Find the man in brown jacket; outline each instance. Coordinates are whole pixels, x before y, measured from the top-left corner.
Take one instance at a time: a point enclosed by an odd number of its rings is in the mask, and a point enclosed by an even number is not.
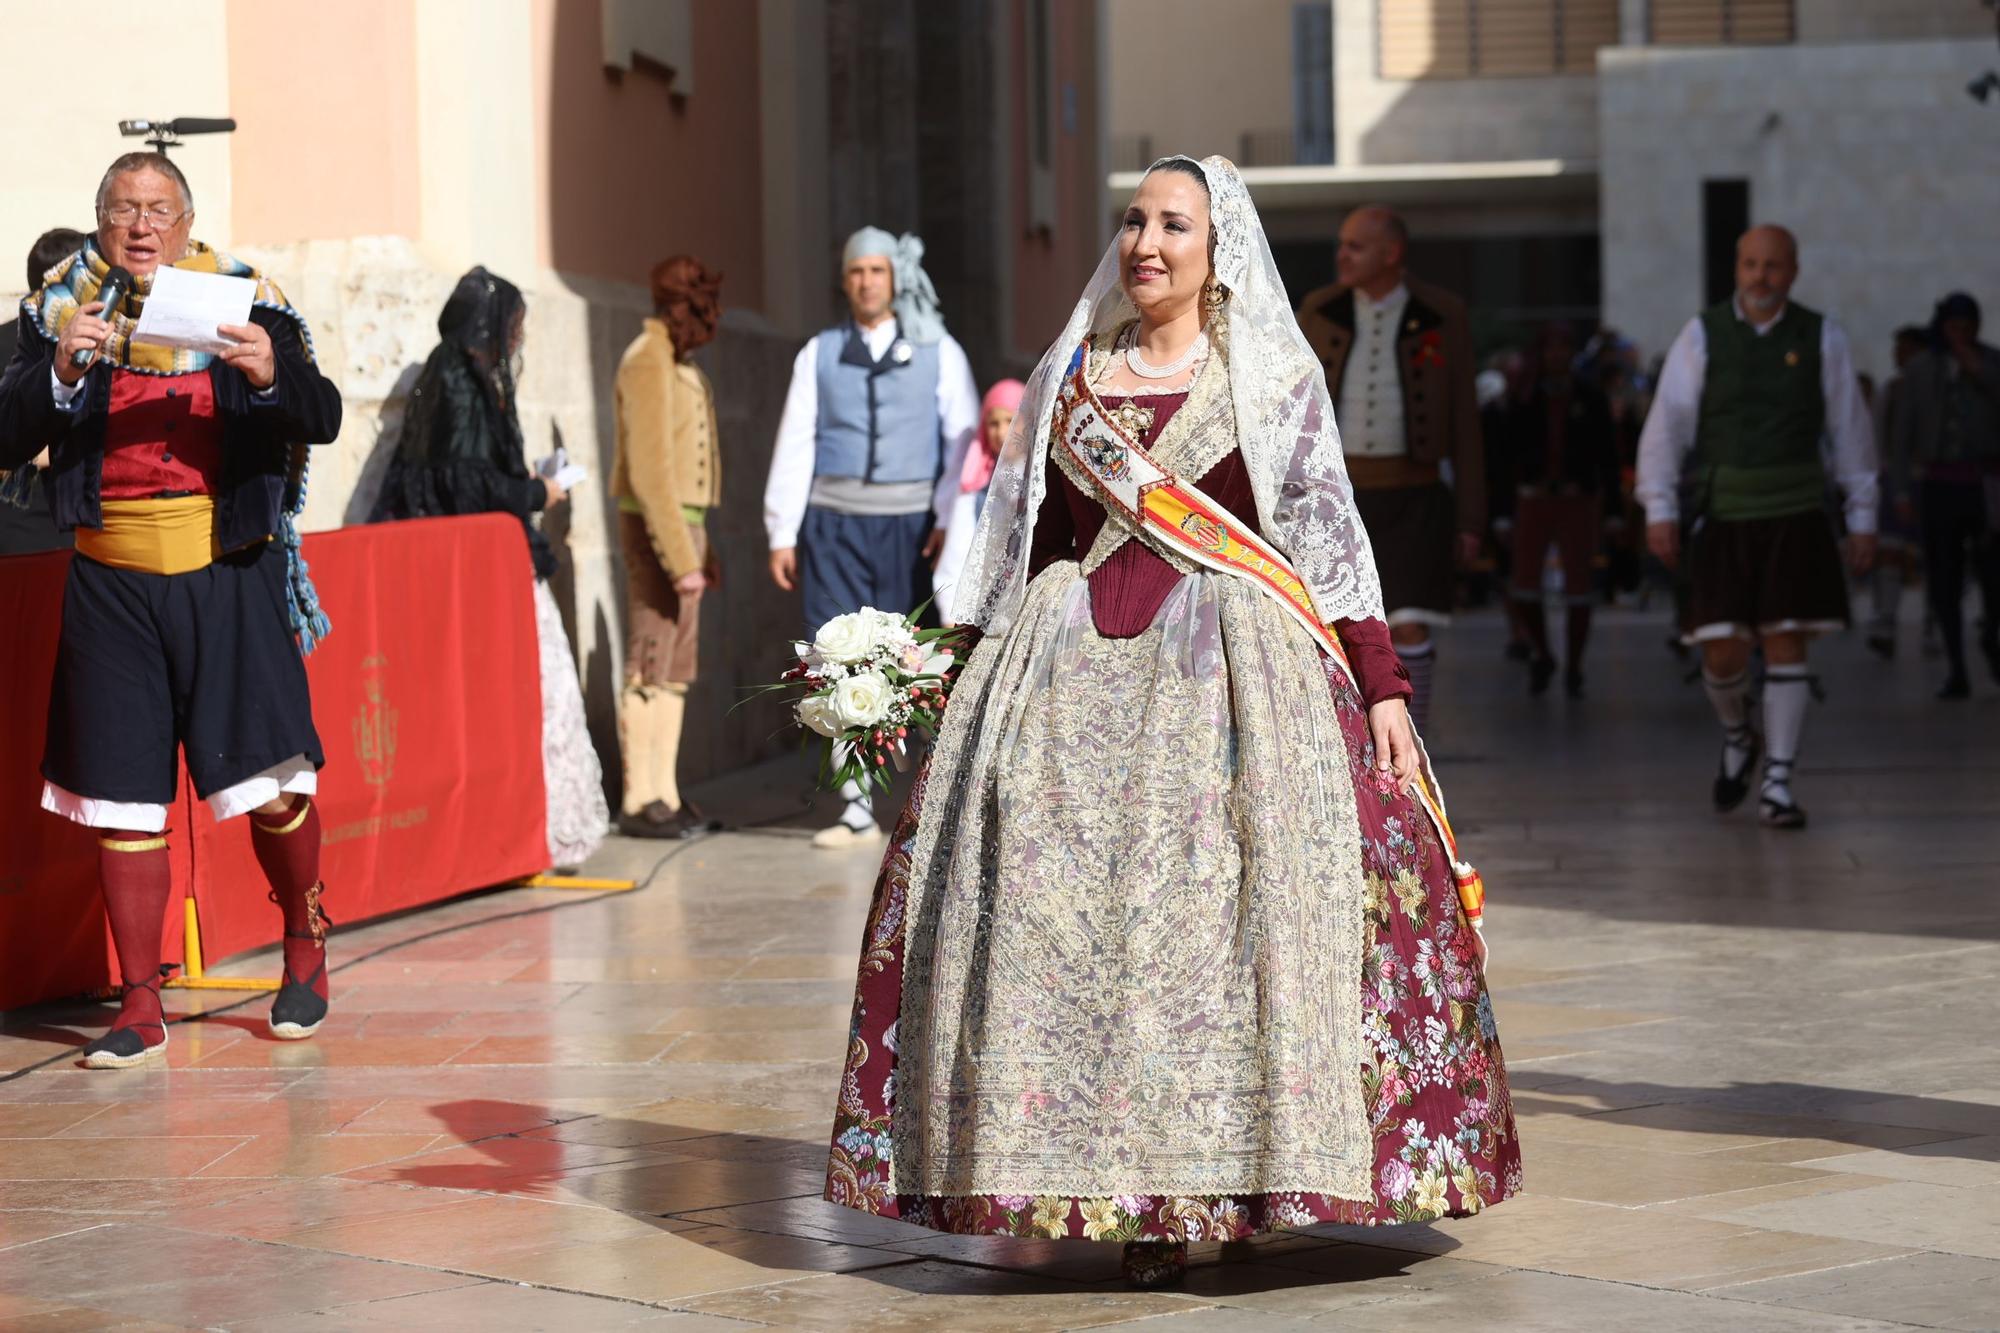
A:
[[[706,511],[720,501],[720,465],[713,397],[707,378],[686,358],[713,337],[719,317],[719,276],[689,256],[677,256],[656,266],[650,280],[656,313],[625,352],[616,376],[616,447],[610,487],[619,509],[620,545],[627,569],[628,634],[620,721],[625,783],[619,829],[630,836],[680,838],[702,829],[702,817],[681,799],[676,766],[688,686],[696,677],[700,600],[718,576],[705,531]]]
[[[1420,731],[1427,727],[1435,656],[1431,627],[1449,623],[1456,566],[1476,559],[1486,519],[1482,445],[1474,382],[1475,367],[1465,307],[1457,297],[1407,276],[1404,265],[1409,233],[1403,220],[1387,208],[1369,205],[1350,214],[1339,231],[1338,283],[1308,294],[1299,305],[1299,324],[1323,365],[1360,514],[1373,546],[1393,641],[1414,689],[1410,712]]]

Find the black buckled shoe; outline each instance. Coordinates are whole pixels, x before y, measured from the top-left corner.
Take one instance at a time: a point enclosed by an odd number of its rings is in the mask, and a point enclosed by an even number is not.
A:
[[[1739,808],[1750,791],[1750,780],[1761,752],[1761,740],[1754,731],[1746,726],[1726,736],[1718,773],[1713,783],[1712,794],[1714,807],[1717,813],[1727,813]],[[1728,763],[1728,750],[1733,746],[1745,749],[1746,756],[1740,768],[1732,772]]]
[[[618,820],[618,829],[623,836],[657,839],[678,839],[687,836],[687,823],[682,811],[670,807],[660,800],[654,800],[637,813],[621,813]]]
[[[281,1040],[301,1040],[311,1037],[323,1023],[329,1011],[329,1001],[316,989],[326,983],[326,966],[322,940],[321,955],[316,969],[312,975],[302,980],[293,977],[289,960],[285,964],[281,984],[270,1013],[268,1024],[271,1034]],[[300,936],[287,932],[286,939],[314,939],[312,934]]]
[[[301,1040],[311,1037],[323,1023],[329,1010],[325,940],[332,922],[321,906],[324,882],[308,887],[304,899],[310,928],[303,934],[285,930],[282,951],[284,973],[268,1019],[269,1030],[278,1040]],[[297,952],[313,963],[313,971],[302,979],[295,974],[293,955]],[[290,941],[310,943],[312,949],[294,949]],[[275,888],[270,896],[273,902],[278,901]]]
[[[119,1069],[137,1065],[154,1056],[164,1056],[169,1040],[158,992],[165,973],[161,976],[150,983],[126,987],[126,1004],[122,1007],[118,1022],[109,1032],[85,1045],[81,1052],[83,1067],[91,1069]],[[150,992],[156,1021],[147,1021],[142,1018],[126,1022],[132,1008],[131,999],[135,992]]]
[[[1796,802],[1790,790],[1792,761],[1774,757],[1766,761],[1763,786],[1760,796],[1760,820],[1767,827],[1786,830],[1802,830],[1808,826],[1807,813]]]

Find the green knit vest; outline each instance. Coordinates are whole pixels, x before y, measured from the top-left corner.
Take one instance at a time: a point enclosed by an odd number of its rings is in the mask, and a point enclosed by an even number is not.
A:
[[[1820,509],[1824,503],[1825,474],[1819,451],[1826,413],[1821,376],[1822,315],[1791,303],[1776,325],[1761,336],[1726,300],[1701,314],[1707,345],[1707,364],[1696,435],[1696,453],[1708,516],[1725,521],[1773,518]]]

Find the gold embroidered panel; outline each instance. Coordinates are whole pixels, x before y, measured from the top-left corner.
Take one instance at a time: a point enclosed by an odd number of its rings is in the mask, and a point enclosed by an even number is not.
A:
[[[1037,577],[1012,631],[981,646],[953,694],[913,855],[894,1123],[895,1190],[936,1195],[1305,1192],[1368,1199],[1372,1144],[1361,1095],[1360,977],[1363,915],[1359,833],[1345,752],[1326,678],[1308,633],[1252,587],[1204,573],[1182,581],[1145,635],[1120,641],[1096,634],[1079,566],[1065,561]]]

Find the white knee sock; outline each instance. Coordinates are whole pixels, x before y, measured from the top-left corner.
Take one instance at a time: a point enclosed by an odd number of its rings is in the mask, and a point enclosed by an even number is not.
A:
[[[1411,720],[1420,736],[1428,732],[1436,653],[1435,641],[1427,640],[1421,643],[1395,646],[1399,658],[1409,675],[1413,691],[1410,706]]]
[[[1870,587],[1872,613],[1870,627],[1893,634],[1902,588],[1901,571],[1886,562],[1879,565],[1871,572]]]
[[[634,682],[625,686],[620,698],[619,721],[624,777],[622,809],[625,814],[636,815],[659,796],[655,775],[655,731],[651,717],[652,700],[650,690]]]
[[[678,785],[678,760],[685,713],[687,688],[685,684],[671,683],[659,687],[654,703],[656,731],[652,756],[654,784],[661,800],[671,808],[678,810],[683,804]]]
[[[1793,766],[1797,759],[1805,714],[1811,698],[1811,681],[1808,667],[1803,663],[1773,665],[1767,669],[1764,693],[1764,707],[1766,727],[1766,766],[1763,787],[1764,795],[1788,804],[1793,804],[1790,788]]]
[[[1706,693],[1725,733],[1725,760],[1733,777],[1750,756],[1749,701],[1749,673],[1746,669],[1728,677],[1717,677],[1704,668],[1702,677]]]

